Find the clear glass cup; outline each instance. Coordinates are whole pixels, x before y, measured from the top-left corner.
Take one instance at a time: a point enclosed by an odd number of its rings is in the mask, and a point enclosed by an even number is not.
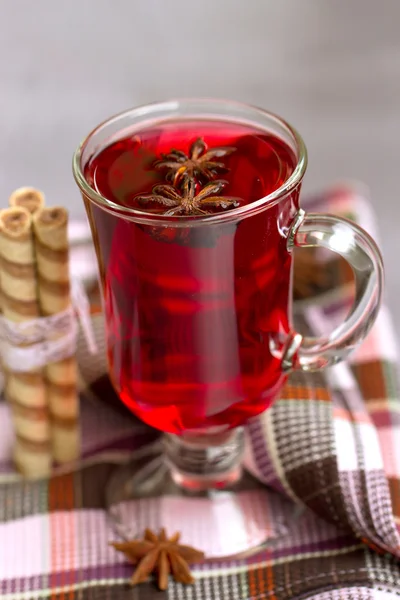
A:
[[[99,265],[105,315],[110,377],[120,398],[144,421],[164,431],[164,458],[172,481],[183,489],[200,491],[230,487],[240,479],[243,448],[243,426],[248,419],[267,409],[278,396],[290,371],[298,369],[308,371],[321,369],[343,360],[365,337],[373,324],[380,304],[383,281],[383,268],[379,250],[366,232],[348,220],[327,214],[306,214],[299,206],[300,188],[307,164],[306,148],[298,132],[279,117],[260,109],[230,101],[194,99],[157,103],[133,109],[108,119],[89,134],[76,150],[73,161],[74,176],[81,191],[90,223]],[[85,177],[85,167],[92,156],[115,140],[146,126],[192,118],[249,124],[277,136],[295,153],[297,164],[291,176],[271,194],[247,205],[207,216],[179,217],[151,214],[122,206],[99,194]],[[292,255],[294,247],[321,247],[338,253],[351,265],[355,278],[355,302],[345,321],[326,337],[303,337],[292,326]],[[151,251],[135,255],[147,243]],[[165,306],[173,306],[166,319]]]

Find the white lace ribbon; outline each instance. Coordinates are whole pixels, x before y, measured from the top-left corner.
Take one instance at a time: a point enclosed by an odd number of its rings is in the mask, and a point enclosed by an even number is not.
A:
[[[79,280],[73,280],[71,286],[72,306],[57,314],[46,317],[41,317],[20,323],[15,323],[2,316],[0,318],[0,354],[3,366],[8,369],[17,372],[26,372],[44,367],[47,363],[60,361],[73,355],[76,350],[78,327],[76,316],[78,316],[90,354],[95,354],[97,350],[90,314],[90,304],[84,288]],[[3,384],[0,377],[0,390]]]

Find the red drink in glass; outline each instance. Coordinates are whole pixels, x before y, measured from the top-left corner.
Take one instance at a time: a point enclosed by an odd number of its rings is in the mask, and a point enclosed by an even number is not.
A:
[[[189,430],[205,430],[215,426],[234,427],[268,408],[282,384],[283,376],[279,360],[270,354],[270,338],[289,333],[290,274],[291,256],[287,251],[285,233],[298,208],[297,191],[285,200],[285,204],[239,222],[176,229],[166,226],[160,229],[120,219],[111,220],[109,214],[100,209],[91,211],[101,250],[101,268],[105,305],[108,355],[112,380],[121,398],[133,412],[150,425],[168,432],[179,433]],[[89,160],[85,172],[86,178],[101,195],[122,206],[147,210],[138,199],[165,179],[165,174],[153,167],[158,158],[174,149],[188,154],[195,139],[202,139],[208,148],[227,147],[234,149],[225,159],[223,196],[235,197],[240,207],[270,194],[286,181],[296,167],[296,156],[280,138],[249,126],[220,121],[187,121],[167,124],[136,131],[110,144]],[[211,207],[213,213],[225,209]]]
[[[380,304],[382,285],[382,265],[379,251],[369,236],[354,224],[333,215],[306,214],[299,206],[299,192],[307,161],[304,143],[298,133],[282,119],[261,109],[227,101],[193,99],[155,104],[133,109],[109,119],[91,132],[74,154],[74,175],[80,188],[91,225],[100,271],[105,315],[110,376],[122,401],[147,423],[165,432],[165,449],[172,479],[185,488],[207,489],[229,485],[240,477],[244,435],[240,425],[269,407],[279,393],[290,370],[317,370],[344,359],[369,332]],[[324,338],[304,337],[293,329],[291,318],[292,251],[294,247],[320,246],[344,256],[354,270],[356,286],[355,303],[345,322]]]

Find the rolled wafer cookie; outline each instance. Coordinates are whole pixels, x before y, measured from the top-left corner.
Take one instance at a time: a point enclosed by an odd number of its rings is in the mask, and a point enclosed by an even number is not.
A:
[[[43,194],[41,191],[31,187],[21,187],[12,192],[9,198],[9,203],[10,207],[19,207],[26,208],[30,214],[34,214],[38,209],[43,207],[45,203],[45,199]],[[14,271],[10,273],[15,277],[18,277],[18,272],[12,268],[12,264],[5,263],[4,279],[8,277],[10,269]],[[9,311],[11,310],[10,301],[8,298],[4,298]],[[0,297],[0,305],[1,309],[3,304],[1,296]],[[21,311],[17,310],[15,314],[19,315]],[[34,307],[31,307],[31,311],[34,311]],[[6,282],[5,287],[8,287]],[[17,290],[15,295],[17,297]],[[1,279],[0,281],[0,287],[1,285]]]
[[[40,190],[30,187],[22,187],[17,189],[10,195],[9,200],[9,204],[12,208],[17,206],[25,208],[33,215],[39,209],[44,207],[45,203],[44,194]]]
[[[51,315],[67,309],[71,304],[68,241],[68,211],[62,207],[40,209],[33,217],[38,274],[38,291],[40,306],[43,315]],[[45,369],[46,379],[46,388],[51,419],[52,442],[53,456],[57,463],[63,463],[75,460],[79,457],[80,450],[79,429],[79,407],[77,387],[77,369],[75,356],[71,356],[63,360],[48,364]]]
[[[0,211],[0,273],[4,316],[11,321],[16,322],[28,321],[41,315],[37,296],[37,283],[33,237],[32,232],[32,217],[28,210],[22,207],[13,207]],[[27,372],[15,372],[7,369],[6,376],[5,396],[11,407],[16,436],[25,440],[25,449],[28,445],[35,450],[30,453],[22,450],[16,442],[14,457],[18,467],[27,477],[38,477],[47,476],[50,472],[51,464],[50,441],[50,425],[47,407],[47,399],[44,379],[42,371],[30,371],[27,366]]]
[[[14,447],[14,461],[17,469],[25,478],[35,479],[47,477],[49,468],[47,456],[50,455],[50,442],[33,442],[24,438],[17,434]]]

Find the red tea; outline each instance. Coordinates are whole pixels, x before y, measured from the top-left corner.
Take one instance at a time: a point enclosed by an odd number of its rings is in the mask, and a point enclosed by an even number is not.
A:
[[[237,426],[269,407],[280,388],[284,377],[279,359],[271,353],[271,340],[283,339],[289,331],[291,258],[286,248],[287,231],[297,210],[298,189],[279,202],[250,215],[238,215],[237,219],[208,221],[207,215],[231,211],[260,199],[279,188],[294,171],[296,159],[291,149],[279,138],[250,126],[227,121],[172,121],[136,131],[114,141],[89,160],[84,173],[89,184],[103,196],[121,206],[175,217],[148,224],[134,222],[86,202],[100,264],[106,320],[108,356],[113,383],[123,402],[144,421],[161,430],[176,433],[185,431]]]

